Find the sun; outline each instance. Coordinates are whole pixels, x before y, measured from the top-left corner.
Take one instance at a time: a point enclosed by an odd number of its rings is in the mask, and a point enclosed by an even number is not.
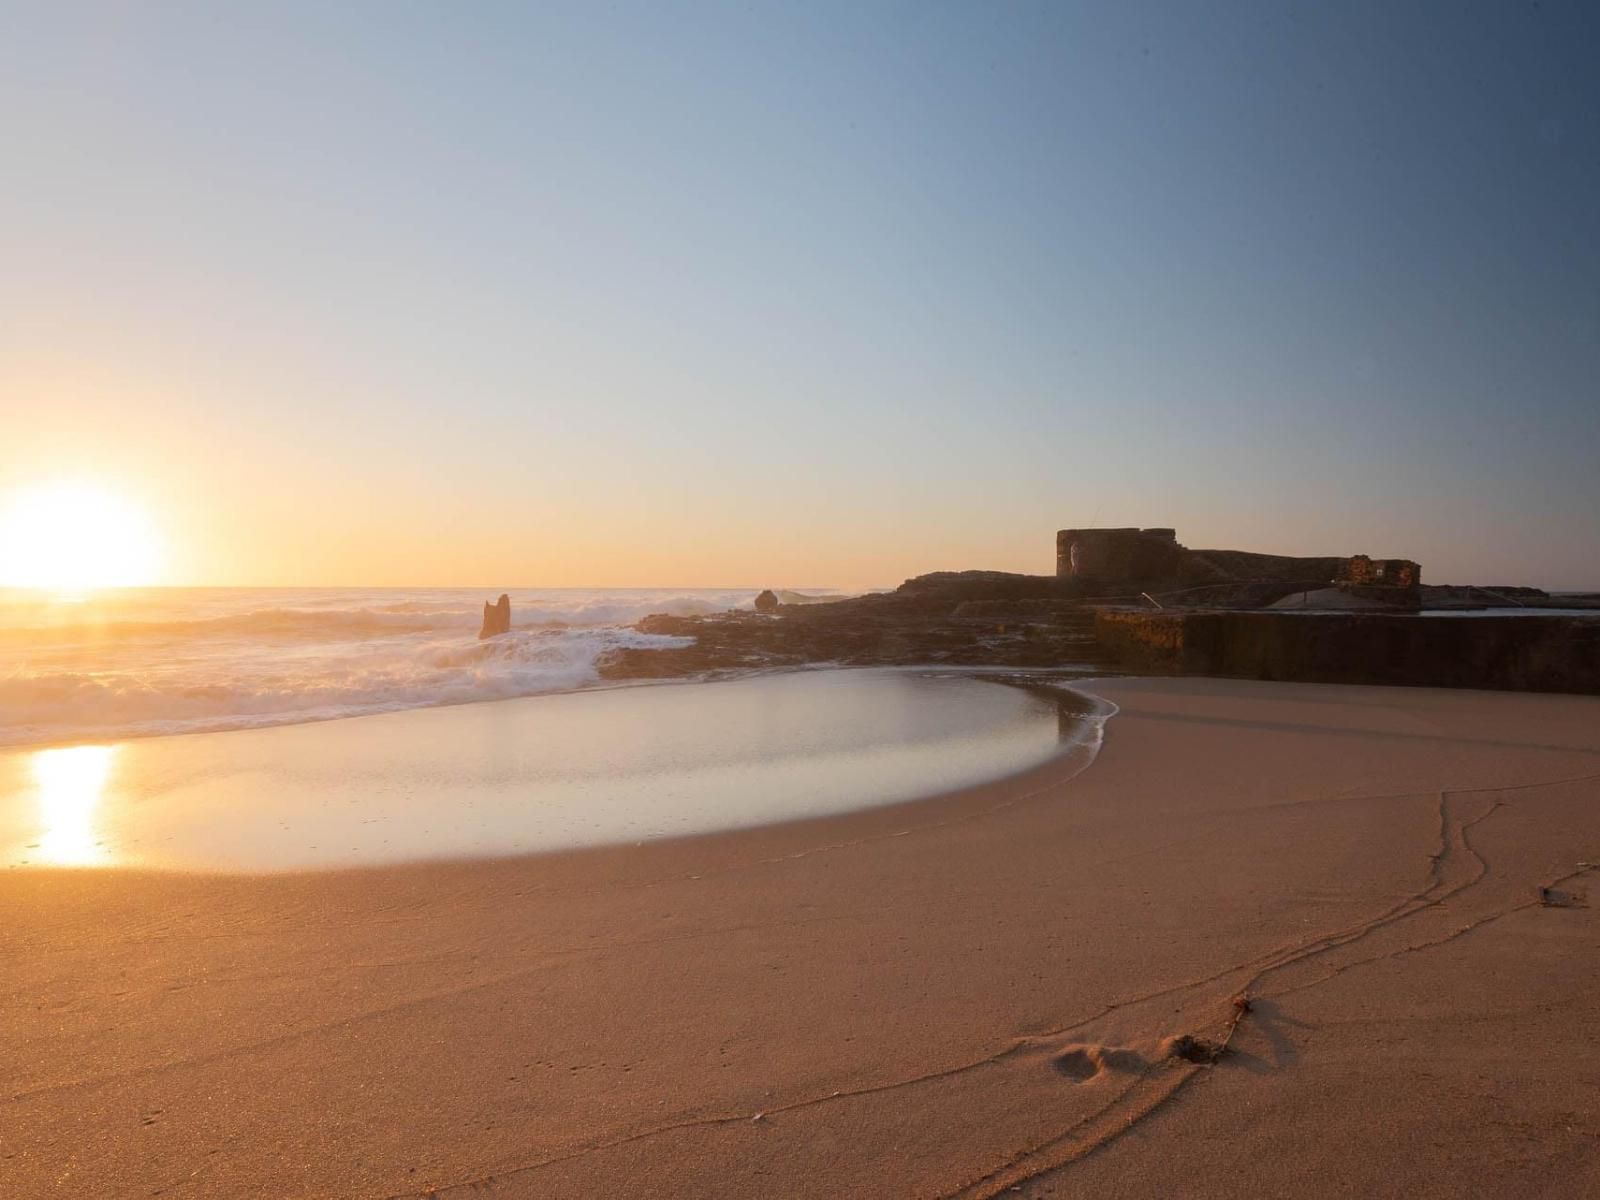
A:
[[[153,525],[138,505],[92,484],[60,482],[40,486],[15,494],[0,515],[0,585],[42,589],[71,594],[102,588],[146,585],[156,581],[161,563],[160,545]]]

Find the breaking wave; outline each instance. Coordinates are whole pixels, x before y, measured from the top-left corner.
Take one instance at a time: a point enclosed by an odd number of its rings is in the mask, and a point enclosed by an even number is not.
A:
[[[161,619],[119,619],[93,609],[68,608],[52,620],[0,625],[0,645],[49,645],[71,640],[91,640],[100,644],[132,641],[230,637],[246,639],[308,640],[414,632],[477,629],[482,609],[403,600],[392,604],[350,608],[302,607],[270,607],[211,615],[197,614]],[[630,624],[650,614],[699,615],[751,605],[753,593],[736,593],[723,602],[694,594],[667,594],[658,598],[622,597],[520,604],[513,597],[513,628],[537,628]]]
[[[520,631],[486,642],[451,640],[367,643],[360,651],[245,662],[224,659],[137,671],[50,671],[0,676],[0,745],[246,728],[574,690],[600,682],[596,662],[607,649],[629,646],[661,647],[688,644],[689,639],[645,635],[626,629]]]
[[[574,690],[599,684],[598,659],[611,648],[684,646],[688,639],[644,635],[626,626],[650,613],[696,614],[750,606],[755,590],[512,592],[513,632],[481,643],[476,637],[485,591],[154,591],[113,595],[75,606],[0,593],[0,746],[257,727]]]

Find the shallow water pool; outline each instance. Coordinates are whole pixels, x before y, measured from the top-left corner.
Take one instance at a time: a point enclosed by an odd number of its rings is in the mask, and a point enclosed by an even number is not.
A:
[[[9,867],[133,867],[213,871],[270,871],[530,852],[670,837],[823,815],[931,795],[1014,773],[1045,761],[1079,730],[1070,693],[1014,686],[960,673],[890,669],[813,671],[712,682],[581,692],[276,728],[0,752],[0,862]]]

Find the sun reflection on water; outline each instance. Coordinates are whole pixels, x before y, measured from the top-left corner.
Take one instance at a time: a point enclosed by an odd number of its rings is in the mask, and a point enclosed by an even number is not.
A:
[[[36,788],[41,835],[34,857],[38,861],[65,866],[91,866],[105,863],[109,856],[96,837],[96,816],[119,746],[77,746],[36,751],[30,762]]]

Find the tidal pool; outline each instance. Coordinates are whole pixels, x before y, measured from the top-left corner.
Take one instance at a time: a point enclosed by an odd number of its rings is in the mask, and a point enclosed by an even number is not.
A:
[[[0,752],[0,862],[11,868],[112,867],[255,872],[520,853],[671,837],[823,815],[932,795],[1017,772],[1049,759],[1082,730],[1080,698],[1046,686],[1020,687],[962,673],[889,669],[813,671],[721,681],[580,692],[262,729]]]

